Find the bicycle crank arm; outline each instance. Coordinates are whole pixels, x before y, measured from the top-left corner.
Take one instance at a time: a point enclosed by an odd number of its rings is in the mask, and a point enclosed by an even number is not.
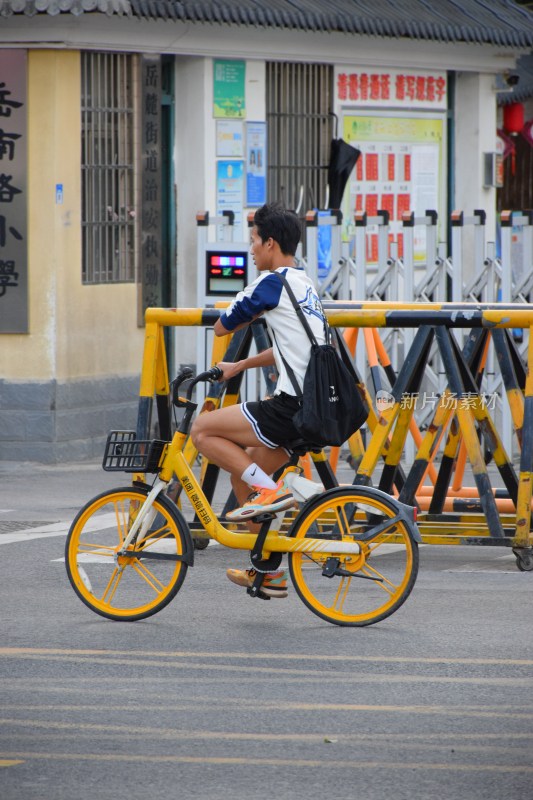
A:
[[[365,579],[377,582],[383,582],[383,578],[369,576],[360,574],[357,572],[351,572],[340,567],[338,559],[327,559],[321,574],[325,577],[331,578],[336,576]]]

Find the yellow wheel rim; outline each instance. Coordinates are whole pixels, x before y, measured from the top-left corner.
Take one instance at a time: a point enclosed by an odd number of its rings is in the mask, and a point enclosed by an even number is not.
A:
[[[374,623],[388,616],[401,605],[412,588],[418,565],[418,553],[404,521],[397,521],[387,524],[396,517],[395,509],[377,496],[367,497],[357,493],[357,486],[333,496],[324,495],[324,500],[315,504],[296,526],[295,538],[334,537],[349,542],[359,542],[361,553],[335,556],[338,561],[337,568],[342,574],[329,578],[322,574],[329,557],[303,553],[292,553],[289,557],[292,580],[301,598],[312,611],[329,621],[343,625],[365,625]],[[378,524],[381,532],[373,538],[366,538]]]
[[[100,614],[114,618],[141,618],[149,615],[166,603],[170,594],[174,593],[182,571],[186,570],[184,563],[172,558],[183,555],[183,541],[175,521],[165,506],[155,501],[153,518],[146,534],[128,547],[128,551],[138,553],[139,557],[120,556],[119,552],[144,497],[133,489],[106,493],[88,505],[78,517],[70,533],[67,552],[68,568],[75,589],[84,602]]]

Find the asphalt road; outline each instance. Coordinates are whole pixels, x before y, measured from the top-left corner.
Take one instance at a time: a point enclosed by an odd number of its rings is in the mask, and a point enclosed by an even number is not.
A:
[[[74,594],[66,578],[63,556],[66,528],[80,505],[100,490],[129,481],[102,472],[97,465],[50,467],[13,466],[0,465],[1,618],[0,623],[0,797],[4,800],[70,800],[161,798],[310,800],[328,798],[476,800],[533,799],[533,614],[533,573],[520,573],[509,550],[490,547],[422,547],[420,574],[412,595],[398,612],[378,625],[357,630],[332,626],[311,614],[292,591],[286,600],[255,601],[225,579],[225,567],[247,565],[247,556],[212,545],[196,554],[196,561],[176,599],[157,616],[139,623],[113,623],[91,613]]]

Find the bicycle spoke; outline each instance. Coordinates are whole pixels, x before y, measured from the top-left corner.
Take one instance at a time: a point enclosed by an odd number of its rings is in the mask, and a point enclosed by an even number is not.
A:
[[[119,541],[119,545],[123,543],[127,535],[127,514],[123,502],[117,502],[115,505],[115,511],[117,526],[117,530]]]
[[[337,528],[336,532],[339,532],[343,536],[349,534],[350,530],[350,523],[346,514],[345,508],[339,505],[335,509],[335,515],[337,522]]]
[[[396,523],[394,523],[394,529],[387,533],[388,528],[386,528],[385,531],[381,530],[377,535],[379,537],[379,541],[374,541],[371,538],[368,543],[373,542],[373,545],[369,544],[369,549],[373,552],[381,546],[387,543],[387,540],[390,540],[397,536],[398,532]]]
[[[113,598],[117,590],[119,584],[122,578],[123,572],[123,568],[115,568],[113,572],[105,590],[101,598],[102,602],[106,602],[109,604]]]
[[[149,545],[152,546],[157,543],[164,539],[167,539],[169,531],[168,524],[154,531],[151,531],[142,539],[137,542],[137,549],[142,550],[146,549]]]
[[[82,542],[78,547],[78,553],[82,554],[86,554],[99,555],[106,557],[113,557],[115,551],[114,547],[101,544],[92,543],[86,542]]]
[[[392,595],[398,590],[399,586],[395,584],[367,562],[361,572],[373,578],[378,578],[375,582],[380,588]]]
[[[339,585],[333,602],[331,606],[332,609],[336,609],[338,611],[342,611],[345,603],[350,584],[352,579],[343,576],[339,582]]]
[[[158,594],[164,587],[164,584],[154,575],[152,571],[148,569],[146,565],[139,561],[135,561],[131,565],[136,573]]]

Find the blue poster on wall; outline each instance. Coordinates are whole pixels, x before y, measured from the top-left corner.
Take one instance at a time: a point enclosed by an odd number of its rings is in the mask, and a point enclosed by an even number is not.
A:
[[[317,231],[318,265],[318,276],[321,280],[327,277],[331,269],[331,243],[332,229],[330,225],[319,225]],[[331,215],[331,211],[327,210],[318,210],[318,217],[326,217]]]
[[[224,211],[234,211],[234,241],[242,241],[243,233],[243,184],[244,168],[243,161],[229,160],[219,160],[217,164],[217,215],[221,216]],[[224,234],[220,225],[216,235],[222,240]]]
[[[246,165],[246,205],[249,207],[258,207],[262,205],[266,202],[266,122],[247,122],[247,143],[246,147],[247,151]]]

